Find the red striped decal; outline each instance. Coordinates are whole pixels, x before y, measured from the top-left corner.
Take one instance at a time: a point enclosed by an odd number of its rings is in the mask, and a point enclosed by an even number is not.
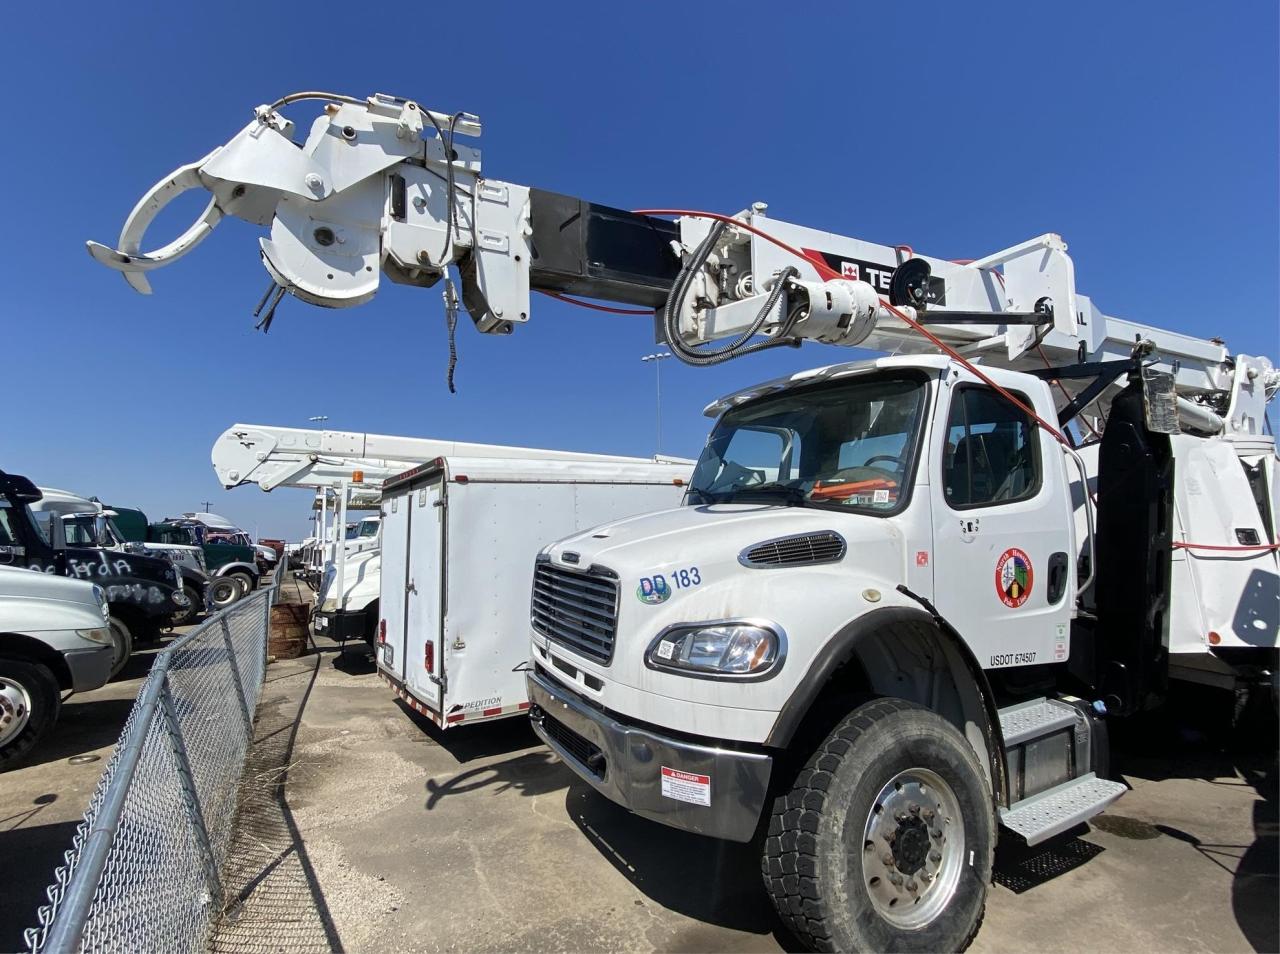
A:
[[[500,714],[504,711],[502,706],[497,707],[487,708],[482,711],[482,717],[488,717]]]
[[[523,702],[518,705],[518,710],[528,710],[531,706],[531,702]]]
[[[465,718],[465,713],[458,713],[447,716],[448,723],[452,724],[461,721]]]

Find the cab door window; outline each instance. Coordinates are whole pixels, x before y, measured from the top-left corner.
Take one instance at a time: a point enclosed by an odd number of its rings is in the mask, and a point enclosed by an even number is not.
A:
[[[1031,420],[1026,413],[990,388],[966,385],[955,390],[948,421],[943,466],[943,487],[946,501],[954,510],[1000,505],[1030,498],[1038,492],[1041,478],[1038,446]],[[1021,402],[1030,404],[1024,395],[1014,394]]]

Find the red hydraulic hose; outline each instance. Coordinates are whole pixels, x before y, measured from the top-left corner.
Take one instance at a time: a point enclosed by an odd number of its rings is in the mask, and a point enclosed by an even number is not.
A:
[[[930,332],[922,325],[884,299],[880,299],[880,305],[928,340],[1027,415],[1065,447],[1071,448],[1071,443],[1057,428],[1045,421],[1029,407],[1011,393],[996,383],[976,366]],[[750,224],[726,215],[702,211],[673,209],[634,209],[633,214],[688,216],[722,221],[735,227],[744,229],[766,240],[810,264],[824,281],[842,279],[841,275],[824,262],[803,252]]]

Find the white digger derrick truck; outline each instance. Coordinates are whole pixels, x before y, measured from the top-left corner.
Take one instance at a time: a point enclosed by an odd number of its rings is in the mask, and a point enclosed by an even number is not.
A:
[[[1268,358],[1233,354],[1222,344],[1109,317],[1077,290],[1065,243],[1049,234],[963,264],[769,219],[760,205],[734,216],[669,208],[628,212],[481,176],[479,152],[454,140],[481,133],[474,115],[435,113],[401,98],[302,93],[262,107],[232,141],[161,181],[130,215],[115,249],[91,243],[90,253],[145,293],[148,272],[191,250],[227,214],[271,227],[260,253],[273,282],[258,309],[267,327],[285,293],[328,308],[356,305],[374,296],[381,275],[420,287],[442,282],[451,316],[461,299],[480,332],[507,334],[529,318],[530,291],[577,294],[654,310],[658,338],[686,363],[705,364],[808,341],[880,350],[894,357],[817,369],[739,391],[706,409],[717,420],[682,507],[599,527],[547,546],[536,562],[531,604],[533,722],[539,734],[575,772],[609,798],[652,820],[721,838],[760,841],[766,889],[797,936],[820,950],[943,950],[964,947],[980,923],[998,827],[1035,844],[1091,818],[1123,792],[1107,775],[1107,722],[1159,704],[1172,677],[1255,687],[1274,682],[1280,610],[1276,546],[1280,470],[1264,416],[1280,379]],[[194,187],[213,193],[206,211],[182,237],[155,252],[141,251],[146,225],[172,196]],[[301,145],[280,109],[304,98],[326,104]]]
[[[639,458],[546,449],[377,434],[236,423],[214,441],[210,457],[216,474],[225,489],[254,484],[267,493],[279,487],[315,489],[321,496],[320,534],[322,538],[331,498],[334,524],[341,529],[347,521],[349,503],[378,509],[386,482],[426,463],[445,458],[621,464],[642,463]],[[313,622],[317,631],[340,641],[361,638],[371,641],[379,620],[381,573],[381,533],[363,533],[371,524],[378,529],[379,516],[364,517],[355,538],[318,548],[321,566]],[[654,462],[690,463],[667,457]]]

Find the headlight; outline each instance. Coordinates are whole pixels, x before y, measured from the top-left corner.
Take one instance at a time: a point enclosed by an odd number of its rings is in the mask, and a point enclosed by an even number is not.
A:
[[[100,628],[86,629],[77,629],[76,632],[80,637],[93,642],[108,645],[112,643],[110,629],[104,626]]]
[[[777,671],[786,657],[786,640],[781,628],[771,623],[753,620],[677,625],[666,630],[649,646],[645,662],[650,668],[675,672],[685,675],[725,679],[747,679],[766,678]]]

